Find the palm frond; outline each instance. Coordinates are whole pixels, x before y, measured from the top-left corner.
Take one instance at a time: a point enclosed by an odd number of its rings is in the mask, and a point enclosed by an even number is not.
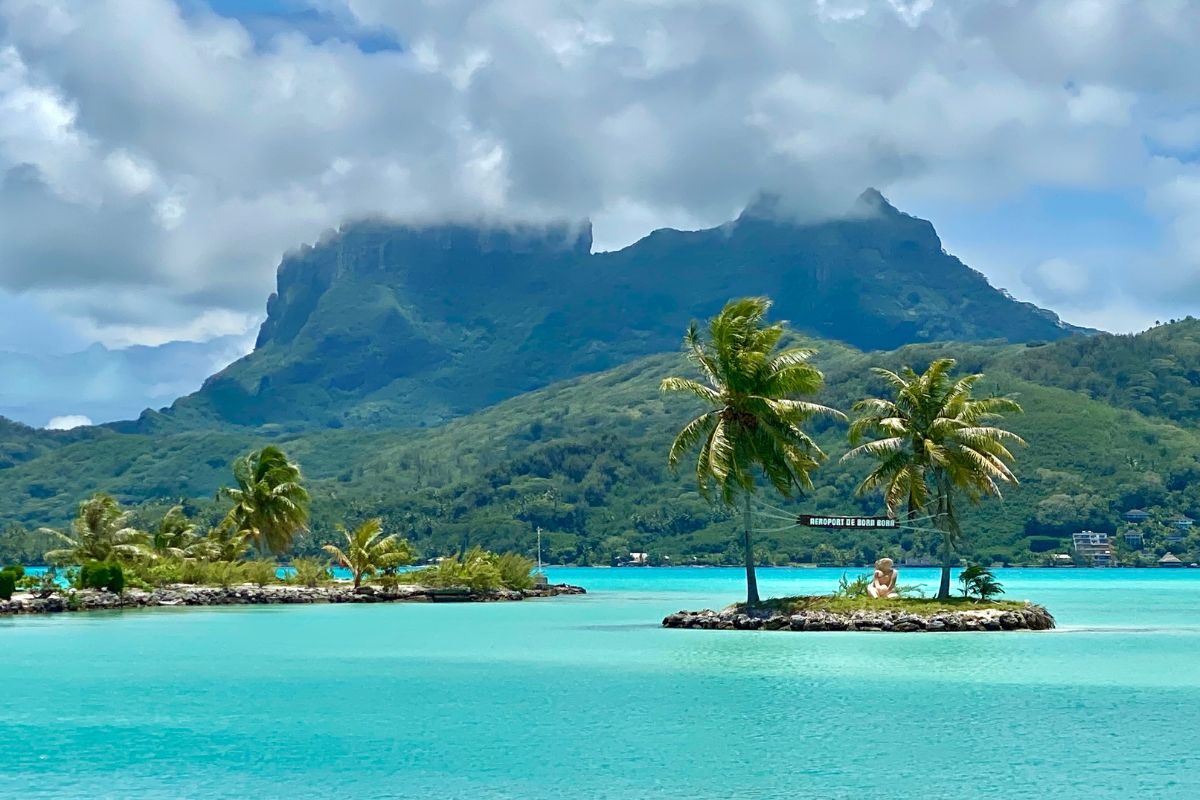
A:
[[[676,437],[672,444],[668,457],[668,464],[673,468],[677,467],[680,460],[684,454],[692,449],[695,444],[710,433],[717,420],[717,412],[713,411],[702,415],[694,419],[685,426]]]

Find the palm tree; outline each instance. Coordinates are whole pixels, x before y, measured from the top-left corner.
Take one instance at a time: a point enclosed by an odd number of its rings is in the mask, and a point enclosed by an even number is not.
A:
[[[164,515],[155,531],[150,535],[150,544],[156,554],[178,558],[202,558],[210,556],[212,548],[208,540],[196,533],[196,524],[187,517],[182,503],[170,508]]]
[[[396,533],[382,538],[382,519],[376,518],[365,521],[352,531],[340,528],[346,540],[346,550],[331,544],[322,548],[341,565],[351,570],[353,577],[353,587],[357,590],[363,577],[369,577],[379,570],[411,563],[415,556],[407,540],[399,540]]]
[[[216,561],[223,561],[232,562],[241,559],[247,552],[251,545],[249,532],[235,529],[232,524],[223,523],[218,526],[211,528],[198,547],[200,557]]]
[[[920,375],[906,366],[899,374],[885,369],[872,370],[895,390],[892,399],[869,398],[856,403],[853,409],[858,415],[849,430],[852,448],[842,460],[870,456],[879,462],[857,488],[858,495],[880,489],[891,516],[903,507],[910,524],[928,513],[933,502],[932,517],[942,536],[943,564],[938,598],[949,598],[951,559],[961,536],[955,493],[961,492],[974,504],[985,496],[1001,497],[1000,484],[1018,482],[1009,465],[1014,459],[1005,443],[1025,444],[1018,435],[990,424],[1006,413],[1022,412],[1016,401],[1002,397],[975,399],[971,394],[982,373],[953,378],[954,358],[937,359]]]
[[[238,488],[222,487],[217,496],[231,499],[234,503],[221,525],[234,535],[242,535],[262,552],[281,553],[289,549],[296,533],[305,528],[308,520],[309,495],[301,483],[302,477],[298,465],[291,463],[278,447],[268,446],[259,451],[250,453],[234,462],[233,471]]]
[[[695,475],[700,493],[708,500],[715,490],[724,506],[733,507],[741,500],[743,513],[743,548],[747,581],[747,604],[759,603],[751,535],[751,496],[756,490],[756,469],[783,497],[790,497],[793,491],[811,488],[810,474],[826,456],[800,425],[819,413],[845,418],[840,412],[795,397],[815,394],[823,385],[823,375],[808,363],[815,351],[801,348],[776,349],[786,330],[782,323],[766,324],[763,320],[772,303],[762,297],[731,300],[709,324],[707,341],[703,341],[695,323],[687,331],[684,342],[686,357],[702,374],[702,380],[668,376],[660,385],[664,392],[690,392],[711,408],[685,425],[672,444],[667,461],[674,469],[689,450],[700,443]]]
[[[98,493],[79,505],[76,519],[72,523],[69,533],[43,528],[42,532],[58,540],[68,546],[47,552],[44,557],[49,564],[81,564],[87,561],[129,561],[154,557],[148,545],[148,535],[129,525],[130,514],[122,509],[118,501],[110,495]]]

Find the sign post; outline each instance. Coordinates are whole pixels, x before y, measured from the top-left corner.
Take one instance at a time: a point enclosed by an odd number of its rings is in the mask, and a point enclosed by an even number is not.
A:
[[[802,514],[796,517],[796,524],[803,526],[817,528],[840,529],[899,529],[899,520],[889,517],[833,516]]]

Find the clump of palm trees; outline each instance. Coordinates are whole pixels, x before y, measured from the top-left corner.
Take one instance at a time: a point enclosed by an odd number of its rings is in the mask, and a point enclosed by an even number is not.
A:
[[[698,446],[695,473],[699,492],[730,507],[741,505],[748,605],[759,603],[752,538],[751,496],[765,483],[785,498],[812,487],[811,474],[827,457],[802,426],[818,415],[846,419],[841,412],[807,400],[822,389],[823,374],[809,363],[815,351],[803,348],[779,348],[787,330],[783,324],[764,321],[771,304],[766,297],[732,300],[709,323],[704,337],[694,323],[683,338],[687,359],[699,373],[699,378],[669,377],[662,382],[662,391],[691,393],[709,408],[680,429],[667,456],[670,466],[677,467],[684,455]],[[1000,485],[1016,482],[1009,445],[1023,440],[996,424],[1003,414],[1021,411],[1011,398],[974,398],[973,388],[983,375],[953,376],[954,359],[938,359],[921,375],[908,368],[897,373],[881,369],[874,370],[892,389],[891,397],[862,399],[852,407],[858,417],[849,425],[852,448],[842,459],[869,458],[879,462],[858,488],[858,494],[881,491],[890,516],[903,512],[909,521],[931,519],[942,537],[943,567],[938,598],[948,599],[952,558],[962,539],[957,497],[976,503],[986,496],[1001,497]]]
[[[196,521],[188,517],[182,504],[171,507],[152,531],[142,531],[131,524],[131,513],[109,494],[99,493],[82,502],[68,531],[41,529],[62,546],[45,553],[46,562],[53,565],[119,564],[146,583],[186,582],[226,584],[244,581],[260,583],[274,581],[277,568],[273,557],[290,549],[296,536],[307,528],[310,498],[303,486],[300,469],[277,447],[269,446],[237,459],[232,467],[236,486],[221,489],[217,496],[233,503],[219,524],[202,534]],[[259,559],[246,559],[254,551]]]
[[[140,530],[131,523],[132,515],[111,495],[97,494],[80,504],[77,516],[68,531],[42,530],[63,545],[44,556],[49,564],[89,567],[81,573],[94,573],[98,567],[120,566],[120,576],[131,575],[135,585],[182,583],[228,586],[241,583],[269,584],[279,581],[276,557],[291,550],[296,536],[308,528],[310,498],[299,468],[277,447],[269,446],[236,459],[233,466],[235,485],[218,490],[217,497],[231,502],[220,522],[204,533],[180,504],[169,508],[152,532]],[[335,564],[350,570],[354,589],[373,576],[387,583],[417,583],[434,587],[464,587],[474,589],[527,589],[533,586],[533,561],[513,553],[498,554],[475,547],[422,569],[401,573],[399,568],[415,563],[416,553],[408,541],[395,534],[385,534],[382,519],[371,518],[351,530],[339,527],[345,542],[322,547]],[[316,586],[331,579],[329,558],[292,558],[288,582],[304,586]]]

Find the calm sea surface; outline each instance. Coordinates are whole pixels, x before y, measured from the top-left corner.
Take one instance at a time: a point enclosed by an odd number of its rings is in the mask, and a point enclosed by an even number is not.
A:
[[[718,607],[739,598],[743,579],[738,570],[682,569],[550,569],[550,579],[586,585],[588,597],[489,605],[376,605],[163,610],[0,619],[0,798],[610,798],[735,799],[746,798],[1200,798],[1200,570],[1000,570],[1009,597],[1044,601],[1063,626],[1057,632],[920,635],[660,630],[660,617],[681,608]],[[830,591],[841,570],[762,569],[763,594]],[[901,581],[936,585],[935,572],[906,570]]]

